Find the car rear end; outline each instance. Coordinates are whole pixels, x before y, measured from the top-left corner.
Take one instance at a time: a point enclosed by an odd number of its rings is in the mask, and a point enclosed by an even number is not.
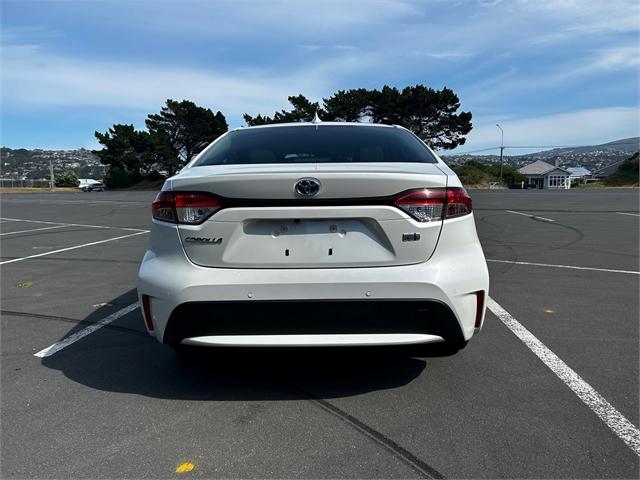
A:
[[[475,230],[471,201],[453,173],[413,135],[400,127],[309,124],[243,129],[221,137],[178,175],[168,180],[154,202],[150,250],[146,253],[140,269],[138,288],[148,330],[161,341],[169,344],[282,346],[422,344],[445,341],[462,346],[482,325],[488,282],[487,268]]]

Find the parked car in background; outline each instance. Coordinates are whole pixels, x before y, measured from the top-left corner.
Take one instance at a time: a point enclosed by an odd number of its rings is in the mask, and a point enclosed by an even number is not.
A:
[[[456,352],[482,327],[489,284],[487,267],[474,222],[471,199],[452,170],[412,132],[399,126],[315,122],[274,125],[236,129],[218,138],[178,174],[167,180],[153,203],[150,245],[139,270],[138,292],[148,332],[162,342],[178,348],[184,345],[235,346],[335,346],[412,345],[412,349],[442,342]]]
[[[93,179],[79,179],[79,184],[78,188],[85,192],[94,191],[105,191],[106,187],[103,182]]]

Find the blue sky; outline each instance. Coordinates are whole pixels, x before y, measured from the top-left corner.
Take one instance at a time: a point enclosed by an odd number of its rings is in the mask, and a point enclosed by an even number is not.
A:
[[[131,123],[143,129],[146,114],[158,111],[166,98],[191,100],[225,114],[231,127],[243,126],[242,113],[269,113],[288,106],[286,96],[301,93],[317,101],[339,89],[424,84],[438,89],[448,85],[459,95],[463,109],[473,112],[474,129],[460,152],[492,147],[499,144],[498,122],[505,130],[505,145],[565,145],[594,144],[637,135],[640,128],[639,89],[640,46],[639,41],[640,9],[637,1],[545,0],[320,1],[137,1],[0,1],[2,30],[2,146],[33,148],[97,148],[93,131],[104,131],[114,123]]]

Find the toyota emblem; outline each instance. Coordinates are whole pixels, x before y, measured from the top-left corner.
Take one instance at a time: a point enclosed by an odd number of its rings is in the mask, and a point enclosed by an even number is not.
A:
[[[295,193],[300,196],[309,198],[313,197],[319,193],[321,184],[317,179],[311,178],[304,178],[299,180],[295,185]]]

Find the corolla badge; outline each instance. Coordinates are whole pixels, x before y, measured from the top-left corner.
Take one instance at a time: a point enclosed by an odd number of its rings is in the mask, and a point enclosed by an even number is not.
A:
[[[219,245],[221,244],[223,239],[221,237],[215,238],[217,237],[196,237],[190,236],[185,238],[185,242],[191,243],[210,244],[215,245]]]
[[[317,179],[313,178],[301,178],[295,185],[295,193],[301,196],[306,197],[313,197],[319,193],[321,184]]]

